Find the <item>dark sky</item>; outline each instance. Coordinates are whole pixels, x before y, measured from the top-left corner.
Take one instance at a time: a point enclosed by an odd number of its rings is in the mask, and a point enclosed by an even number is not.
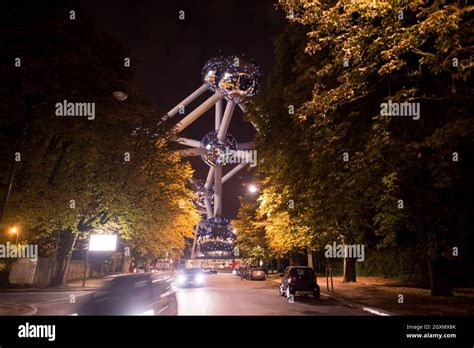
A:
[[[91,1],[80,1],[79,16],[82,11],[96,22],[97,27],[107,32],[132,51],[132,63],[136,76],[138,86],[142,94],[153,101],[158,111],[164,114],[202,84],[200,75],[203,64],[210,58],[218,55],[243,54],[255,60],[263,69],[262,87],[273,65],[274,38],[283,30],[284,18],[282,11],[275,8],[274,1],[260,0],[208,0],[150,1],[112,0]],[[238,196],[248,194],[243,185],[253,180],[253,171],[244,170],[224,184],[223,216],[234,217],[239,205]],[[182,135],[199,140],[214,127],[214,108],[186,129]],[[240,109],[236,108],[229,131],[240,142],[251,141],[254,135],[254,129],[249,123],[243,122]],[[191,160],[196,171],[195,177],[205,179],[209,167],[198,158]],[[186,108],[187,113],[212,94],[208,92],[195,102]],[[180,10],[184,11],[185,20],[178,19]],[[177,115],[173,121],[180,120]],[[224,167],[224,173],[230,169]]]

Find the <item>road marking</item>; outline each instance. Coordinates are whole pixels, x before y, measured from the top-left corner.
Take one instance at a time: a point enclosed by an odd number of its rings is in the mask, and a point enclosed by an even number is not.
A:
[[[380,316],[391,316],[387,313],[381,312],[367,307],[362,307],[363,310]]]

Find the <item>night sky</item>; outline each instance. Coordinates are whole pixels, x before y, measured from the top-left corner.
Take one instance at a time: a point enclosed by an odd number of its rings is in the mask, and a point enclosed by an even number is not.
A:
[[[96,22],[98,28],[112,35],[132,52],[132,65],[135,72],[138,87],[143,96],[153,101],[158,112],[164,114],[201,85],[201,70],[204,63],[210,58],[218,55],[243,54],[253,59],[261,66],[264,75],[261,86],[265,87],[265,79],[271,71],[273,63],[274,38],[283,30],[284,24],[283,12],[275,7],[275,1],[259,0],[234,0],[142,1],[120,0],[92,1],[80,1],[79,16],[82,11]],[[224,184],[223,216],[234,217],[239,207],[238,196],[248,194],[243,186],[253,180],[253,170],[244,170]],[[251,124],[243,121],[240,109],[236,107],[229,131],[240,142],[252,141],[255,131]],[[214,107],[184,131],[181,135],[198,140],[214,127]],[[201,161],[200,157],[192,158],[192,165],[196,170],[195,177],[205,179],[209,167]],[[186,108],[186,114],[210,96],[212,92],[207,92]],[[179,20],[179,13],[184,10],[185,20]],[[178,121],[182,116],[178,115],[173,118],[173,123]],[[224,168],[224,174],[232,167]]]

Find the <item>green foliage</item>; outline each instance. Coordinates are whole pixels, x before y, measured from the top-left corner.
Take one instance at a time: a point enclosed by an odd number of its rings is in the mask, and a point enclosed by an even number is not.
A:
[[[473,193],[472,177],[474,140],[471,73],[474,66],[472,39],[473,30],[472,7],[461,1],[305,1],[281,0],[280,5],[286,12],[291,23],[276,42],[276,64],[263,95],[253,104],[249,118],[258,125],[257,147],[261,161],[257,173],[263,187],[259,212],[269,245],[287,254],[292,250],[308,247],[319,249],[328,242],[362,243],[371,249],[408,248],[418,254],[411,261],[423,260],[454,259],[451,252],[453,246],[465,245],[464,254],[472,253],[472,239],[468,237],[474,226],[472,219]],[[412,102],[421,104],[421,119],[380,116],[381,104],[389,100],[396,102]],[[446,277],[446,272],[432,272],[433,279]],[[293,226],[298,226],[301,234],[294,233]],[[453,161],[454,152],[458,154],[460,161]],[[293,210],[288,205],[290,199],[295,202]],[[289,105],[294,105],[294,113],[289,112]],[[405,266],[400,272],[409,272]]]
[[[370,252],[366,255],[367,258],[365,262],[356,262],[358,274],[362,276],[378,276],[396,279],[400,280],[402,282],[412,283],[413,285],[424,286],[428,284],[426,264],[415,249],[411,248],[406,248],[394,247],[386,250],[377,250]]]
[[[258,223],[256,219],[256,211],[257,203],[246,199],[242,197],[240,197],[241,206],[239,210],[238,215],[235,220],[232,221],[232,225],[237,232],[235,244],[238,248],[240,257],[247,259],[251,262],[268,257],[268,250],[265,238],[265,231]]]
[[[22,18],[22,8],[12,9],[11,20],[15,25],[15,40],[2,36],[5,52],[13,52],[22,58],[22,68],[2,68],[6,80],[11,81],[10,89],[0,96],[4,111],[0,119],[2,155],[10,164],[15,152],[20,152],[22,160],[15,165],[15,177],[3,227],[13,224],[20,225],[22,240],[39,243],[43,255],[53,255],[58,233],[71,230],[77,241],[85,241],[91,233],[117,233],[136,254],[146,257],[179,256],[184,246],[184,237],[192,235],[193,227],[200,217],[189,202],[192,195],[187,184],[193,170],[167,149],[167,130],[156,127],[157,116],[150,104],[141,100],[134,87],[133,70],[124,67],[122,57],[130,57],[129,52],[108,36],[100,32],[84,17],[79,21],[69,21],[66,10],[41,5],[37,12],[32,18]],[[69,102],[95,102],[95,120],[89,120],[85,117],[59,117],[55,115],[55,103],[62,103],[65,98]],[[121,102],[112,99],[112,91],[123,90],[128,94],[128,100]]]

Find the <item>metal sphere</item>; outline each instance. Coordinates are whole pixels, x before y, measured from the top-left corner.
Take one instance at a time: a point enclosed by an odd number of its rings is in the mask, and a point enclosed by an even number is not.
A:
[[[258,66],[244,56],[234,55],[225,59],[225,65],[221,70],[221,72],[218,77],[217,85],[227,100],[231,101],[238,104],[243,102],[244,99],[249,96],[254,96],[258,93],[259,81],[261,74]]]
[[[201,141],[201,146],[205,152],[201,157],[204,162],[210,166],[224,165],[228,164],[226,160],[226,155],[236,150],[237,146],[237,143],[235,139],[231,134],[227,133],[223,141],[217,140],[217,133],[219,133],[215,130],[208,133]]]
[[[209,242],[204,242],[200,244],[200,251],[204,253],[211,254],[214,252],[219,252],[230,253],[233,249],[233,245],[225,242],[219,241],[207,241]]]
[[[229,219],[223,217],[217,216],[207,220],[206,228],[208,232],[207,233],[208,236],[211,237],[219,236],[221,238],[234,238],[231,227]]]
[[[220,73],[224,64],[222,57],[216,57],[208,60],[205,64],[203,68],[201,73],[203,82],[207,85],[210,90],[215,91],[217,90],[217,77]]]

